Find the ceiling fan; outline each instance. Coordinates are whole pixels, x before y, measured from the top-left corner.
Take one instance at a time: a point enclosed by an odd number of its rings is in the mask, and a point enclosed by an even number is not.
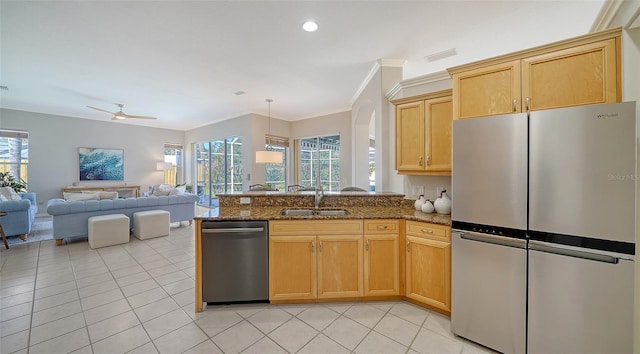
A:
[[[108,113],[113,114],[112,120],[122,120],[131,118],[134,119],[157,119],[156,117],[146,116],[131,115],[125,114],[122,110],[124,106],[124,104],[116,104],[119,108],[119,112],[113,112],[94,107],[90,106],[86,106],[89,108],[100,111]]]

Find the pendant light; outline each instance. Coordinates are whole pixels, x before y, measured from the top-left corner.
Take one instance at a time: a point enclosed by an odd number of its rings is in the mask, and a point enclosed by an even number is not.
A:
[[[257,150],[256,153],[255,163],[268,163],[283,164],[283,156],[282,152],[273,150],[273,148],[271,145],[271,138],[270,125],[271,121],[270,112],[270,106],[273,101],[272,99],[265,99],[268,104],[268,120],[269,118],[268,127],[268,143],[265,150]]]

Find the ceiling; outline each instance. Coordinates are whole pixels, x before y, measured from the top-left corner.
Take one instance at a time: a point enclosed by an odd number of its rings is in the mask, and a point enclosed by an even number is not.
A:
[[[0,92],[0,107],[4,108],[90,119],[110,121],[111,115],[85,108],[89,105],[116,112],[115,103],[123,103],[126,114],[157,116],[157,121],[135,120],[118,121],[113,124],[135,124],[181,130],[186,130],[249,113],[268,115],[266,98],[272,98],[271,117],[292,121],[350,110],[355,96],[380,58],[404,63],[404,78],[411,78],[443,70],[448,67],[588,33],[605,0],[503,1],[218,1],[0,1],[0,85],[10,88]],[[430,62],[424,57],[454,48],[458,55]],[[318,22],[319,30],[310,34],[301,30],[301,24],[310,17]]]

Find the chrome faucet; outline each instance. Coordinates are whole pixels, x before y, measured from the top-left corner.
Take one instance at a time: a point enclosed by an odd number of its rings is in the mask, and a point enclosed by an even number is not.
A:
[[[315,207],[316,209],[319,208],[320,203],[324,195],[323,190],[321,185],[319,185],[319,187],[315,189]]]

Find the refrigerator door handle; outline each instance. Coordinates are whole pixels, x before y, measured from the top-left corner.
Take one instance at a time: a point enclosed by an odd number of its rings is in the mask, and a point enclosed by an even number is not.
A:
[[[465,232],[459,232],[461,238],[467,240],[479,242],[483,242],[493,244],[504,246],[526,249],[526,240],[512,238],[501,236],[497,236],[472,232],[463,231]]]
[[[619,264],[620,258],[602,254],[595,253],[563,248],[555,247],[537,243],[534,241],[530,241],[529,245],[529,249],[531,250],[554,254],[575,257],[590,260],[608,263],[613,264]]]

